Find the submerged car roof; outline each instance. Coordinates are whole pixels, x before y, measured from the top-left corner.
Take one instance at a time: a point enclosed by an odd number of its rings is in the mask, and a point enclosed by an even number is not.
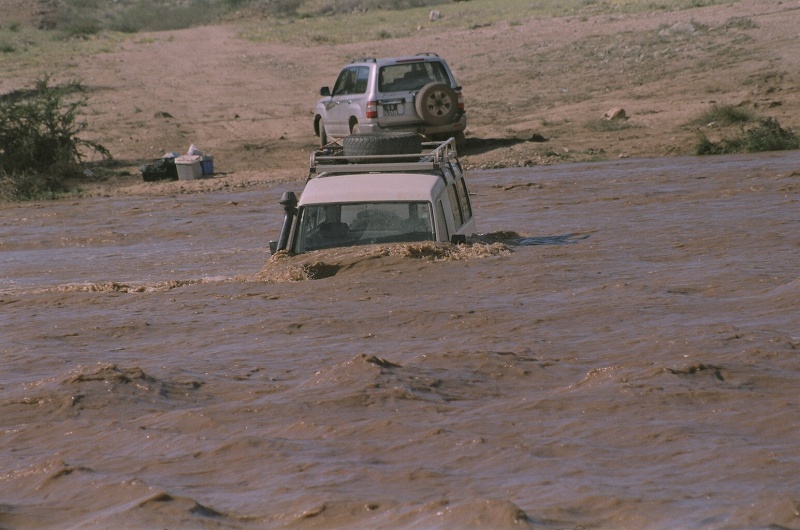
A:
[[[419,173],[374,173],[340,174],[333,176],[322,175],[309,181],[302,194],[298,205],[335,203],[410,201],[433,201],[445,186],[442,175],[421,172]]]

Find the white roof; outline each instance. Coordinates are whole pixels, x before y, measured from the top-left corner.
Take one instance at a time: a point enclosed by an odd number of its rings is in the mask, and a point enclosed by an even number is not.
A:
[[[299,201],[299,206],[310,204],[399,201],[434,201],[445,185],[441,175],[426,173],[359,173],[357,174],[339,174],[332,176],[321,175],[308,181]]]

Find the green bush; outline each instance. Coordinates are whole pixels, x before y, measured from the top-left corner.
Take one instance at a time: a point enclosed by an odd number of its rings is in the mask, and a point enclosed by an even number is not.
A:
[[[735,137],[723,139],[719,142],[712,142],[702,133],[695,150],[698,155],[721,154],[744,152],[761,152],[800,149],[800,136],[789,129],[782,128],[777,120],[773,118],[760,119],[756,126],[743,130],[741,134]]]
[[[701,125],[706,125],[710,123],[716,123],[724,126],[729,125],[745,123],[750,122],[757,119],[755,113],[745,107],[730,105],[719,105],[713,104],[711,108],[693,121],[693,123]]]
[[[191,0],[183,3],[165,2],[153,0],[143,0],[120,9],[108,25],[109,29],[129,33],[135,33],[139,31],[165,31],[183,29],[210,23],[232,8],[230,5],[208,0]]]
[[[87,124],[79,119],[79,111],[87,104],[84,89],[78,82],[57,86],[50,86],[48,76],[36,82],[34,89],[16,91],[0,96],[0,198],[21,200],[53,195],[65,190],[66,180],[82,176],[80,165],[86,151],[96,152],[106,159],[112,158],[106,148],[99,144],[81,139],[78,135],[87,128]],[[65,100],[67,96],[73,96],[70,101]]]
[[[730,17],[726,22],[724,26],[726,28],[751,29],[759,28],[758,27],[757,23],[750,18],[746,17]]]
[[[302,4],[302,0],[262,0],[261,3],[266,12],[280,16],[288,16],[295,15],[298,9]]]
[[[86,37],[100,33],[102,29],[101,21],[89,13],[82,13],[65,18],[59,27],[66,36],[71,37]]]
[[[348,13],[357,11],[364,12],[371,10],[401,10],[443,4],[447,0],[327,0],[322,3],[317,11],[324,14],[341,13]]]

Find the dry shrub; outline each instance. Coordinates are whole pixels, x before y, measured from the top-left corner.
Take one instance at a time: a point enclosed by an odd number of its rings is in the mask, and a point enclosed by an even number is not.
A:
[[[800,137],[791,130],[782,128],[777,120],[773,118],[759,119],[757,126],[745,129],[737,136],[725,138],[718,142],[713,142],[701,133],[696,148],[696,154],[701,155],[737,153],[742,152],[763,152],[800,149]]]
[[[82,176],[80,165],[86,150],[100,153],[105,158],[110,158],[110,153],[100,144],[80,139],[79,134],[87,128],[86,122],[80,120],[79,112],[87,104],[84,89],[78,82],[55,86],[49,85],[49,77],[37,81],[33,89],[16,91],[0,96],[0,197],[5,199],[24,200],[50,195],[63,191],[67,180]],[[67,97],[76,93],[80,95],[68,102]]]

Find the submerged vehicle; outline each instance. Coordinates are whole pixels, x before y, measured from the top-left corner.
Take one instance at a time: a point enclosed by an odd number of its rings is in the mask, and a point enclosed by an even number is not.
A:
[[[311,155],[309,175],[299,201],[294,192],[285,192],[280,202],[286,213],[278,241],[270,241],[270,248],[273,253],[284,250],[294,255],[321,249],[372,244],[427,241],[462,242],[476,231],[468,190],[453,138],[440,142],[426,142],[416,133],[353,134],[316,151]]]

